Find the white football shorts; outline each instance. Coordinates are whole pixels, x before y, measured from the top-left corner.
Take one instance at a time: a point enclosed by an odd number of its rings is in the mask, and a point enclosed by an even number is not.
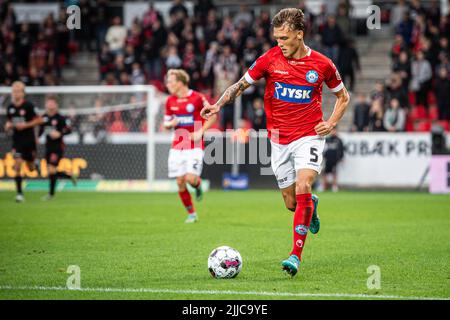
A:
[[[325,144],[325,138],[318,135],[312,136],[303,137],[288,144],[278,144],[271,141],[271,166],[277,180],[280,189],[287,188],[296,182],[296,172],[301,169],[310,169],[315,170],[320,175],[323,157],[323,152]]]
[[[185,149],[181,150],[175,149],[170,149],[169,153],[168,162],[168,178],[175,178],[184,175],[188,173],[194,174],[200,176],[202,171],[204,151],[200,148],[195,148],[193,149]]]

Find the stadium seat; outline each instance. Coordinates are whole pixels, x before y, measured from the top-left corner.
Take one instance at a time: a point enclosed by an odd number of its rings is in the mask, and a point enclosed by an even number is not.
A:
[[[405,126],[405,131],[410,132],[414,131],[414,122],[409,115],[408,115],[406,119]]]
[[[428,104],[435,104],[436,102],[436,97],[433,91],[429,91],[428,93],[428,97],[427,98]]]
[[[435,106],[430,106],[429,111],[429,119],[433,120],[437,120],[439,115],[439,113],[438,108],[434,105]]]
[[[108,131],[111,132],[119,133],[122,132],[128,132],[128,128],[125,125],[121,120],[115,120],[110,126]]]
[[[438,124],[442,126],[446,132],[450,131],[450,125],[448,121],[444,120],[440,120],[439,122],[438,120]]]
[[[421,120],[428,119],[427,114],[427,112],[424,106],[419,105],[412,108],[410,114],[411,120],[415,121],[417,120]]]
[[[415,93],[413,92],[409,92],[408,97],[409,97],[409,101],[411,105],[415,105]]]
[[[427,120],[421,120],[416,122],[415,131],[420,132],[429,132],[431,129],[431,121]]]

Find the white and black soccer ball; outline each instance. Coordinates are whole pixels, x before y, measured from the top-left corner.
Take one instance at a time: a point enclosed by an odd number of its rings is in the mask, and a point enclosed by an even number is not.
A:
[[[212,251],[208,259],[208,269],[211,275],[215,278],[233,278],[237,276],[241,271],[243,262],[240,253],[235,249],[228,246],[220,246]]]

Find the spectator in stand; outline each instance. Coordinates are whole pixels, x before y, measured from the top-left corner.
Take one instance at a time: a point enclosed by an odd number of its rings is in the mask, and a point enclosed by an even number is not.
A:
[[[178,50],[176,46],[172,46],[170,47],[169,47],[165,63],[167,68],[170,69],[176,69],[180,68],[182,64],[182,60],[179,55],[178,52]]]
[[[449,73],[447,68],[441,67],[438,73],[438,78],[436,79],[435,90],[436,96],[439,115],[439,120],[443,120],[450,121],[450,86]]]
[[[336,20],[335,16],[331,15],[327,18],[327,22],[323,29],[322,34],[322,42],[324,53],[329,58],[334,62],[338,62],[339,52],[339,47],[341,44],[343,39],[343,35],[340,27],[336,24]]]
[[[392,8],[391,13],[390,20],[391,26],[394,30],[396,26],[400,24],[405,14],[409,9],[407,5],[405,0],[398,0],[397,4]]]
[[[416,55],[416,60],[412,62],[411,71],[412,77],[411,84],[411,88],[416,94],[416,104],[424,106],[428,109],[428,93],[431,89],[432,73],[432,68],[429,62],[425,59],[422,51],[419,51]]]
[[[207,19],[209,11],[215,8],[215,5],[213,4],[213,0],[197,0],[194,6],[194,17],[196,24],[204,26],[207,24]]]
[[[322,176],[323,191],[329,189],[328,177],[331,175],[332,177],[332,186],[331,188],[333,192],[338,192],[337,170],[337,166],[342,160],[344,156],[344,146],[342,141],[337,134],[337,128],[333,128],[329,136],[326,137],[326,141],[325,150],[323,156],[325,160],[325,165],[324,172]]]
[[[108,72],[112,71],[114,67],[113,62],[113,57],[111,53],[110,52],[108,44],[106,42],[102,44],[102,49],[98,57],[98,61],[100,69],[100,81],[104,80]]]
[[[134,85],[138,85],[145,84],[145,77],[143,72],[142,71],[141,66],[139,63],[135,62],[132,67],[133,69],[132,73],[131,74],[131,84]]]
[[[371,108],[369,112],[369,131],[374,132],[376,132],[385,131],[385,129],[383,123],[383,113],[384,115],[383,107],[383,103],[381,99],[377,99],[372,102]]]
[[[375,88],[374,89],[371,93],[370,97],[371,101],[372,102],[379,99],[379,101],[380,99],[383,106],[385,102],[386,91],[384,82],[380,80],[377,80],[375,84]]]
[[[206,86],[207,89],[212,90],[213,87],[214,89],[214,67],[216,64],[218,60],[219,51],[218,43],[216,42],[211,42],[209,48],[206,53],[206,56],[202,71],[202,76],[205,82]]]
[[[348,15],[349,15],[349,11],[347,9],[345,4],[343,3],[342,3],[338,5],[336,17],[336,24],[340,29],[343,37],[345,40],[350,33],[351,31],[351,22]]]
[[[396,29],[396,33],[400,34],[403,38],[403,42],[408,46],[410,46],[412,41],[412,35],[414,23],[410,16],[409,12],[406,12],[404,15],[402,20],[400,24],[398,25]]]
[[[442,52],[441,52],[439,56],[439,63],[436,67],[435,72],[435,74],[438,74],[440,69],[443,68],[445,68],[450,74],[450,66],[449,57],[446,53]]]
[[[394,98],[398,100],[402,108],[408,108],[410,107],[409,102],[407,91],[402,85],[402,79],[400,74],[398,73],[392,73],[391,77],[390,78],[390,82],[388,86],[386,94],[386,98],[384,107],[386,108],[389,107],[390,101]]]
[[[219,96],[221,94],[231,85],[236,82],[239,75],[240,69],[238,64],[236,55],[232,53],[231,48],[228,44],[223,47],[223,52],[219,56],[217,64],[214,66],[215,84],[214,92],[215,96]],[[233,128],[233,107],[229,107],[227,108],[222,108],[221,113],[221,124],[223,129],[226,129],[229,125]]]
[[[125,69],[127,73],[131,74],[132,70],[132,65],[136,62],[138,61],[137,56],[135,52],[135,48],[130,44],[128,44],[127,46],[126,44],[125,51],[124,59],[123,61]]]
[[[173,3],[170,9],[169,10],[169,15],[172,16],[177,16],[179,19],[184,20],[187,16],[188,18],[188,11],[184,4],[183,5],[183,0],[173,0]]]
[[[339,52],[339,57],[337,63],[339,67],[339,72],[346,86],[349,90],[349,92],[354,92],[355,76],[355,71],[360,72],[361,70],[358,53],[354,45],[354,41],[350,39],[348,40],[344,40],[343,45]]]
[[[206,45],[209,46],[210,42],[217,41],[217,35],[221,27],[221,22],[219,18],[217,17],[217,13],[215,9],[210,9],[208,12],[207,18],[207,22],[205,26],[203,28],[204,37]]]
[[[126,73],[127,71],[124,62],[124,56],[120,54],[115,57],[115,62],[114,75],[116,79],[120,84],[121,75],[122,73]]]
[[[250,110],[249,114],[249,118],[252,124],[252,128],[257,131],[266,129],[266,118],[264,110],[264,102],[262,98],[258,97],[253,100],[251,112]]]
[[[409,59],[409,57],[406,51],[401,51],[399,57],[398,61],[394,62],[393,67],[393,71],[399,74],[401,78],[402,82],[402,90],[407,93],[409,89],[409,85],[411,77],[411,63]]]
[[[396,63],[398,60],[400,53],[407,50],[407,46],[404,41],[404,39],[401,34],[396,34],[394,39],[394,43],[391,50],[391,57],[394,63]]]
[[[109,28],[106,34],[106,42],[109,44],[110,52],[114,55],[122,54],[124,48],[125,42],[127,35],[127,28],[123,25],[120,16],[114,17],[112,25]]]
[[[383,123],[385,129],[390,132],[404,132],[405,128],[406,115],[404,109],[401,107],[398,99],[395,98],[390,101],[390,105],[384,114]]]
[[[144,54],[146,58],[145,66],[149,79],[162,79],[162,68],[161,49],[166,45],[167,39],[167,32],[162,22],[162,18],[156,18],[152,24],[144,30],[144,35],[145,39],[143,48]]]
[[[192,42],[188,42],[185,48],[183,56],[182,68],[187,72],[191,80],[191,87],[195,90],[199,89],[198,88],[198,83],[200,79],[200,62],[198,57],[195,53],[194,50],[194,46]]]
[[[362,93],[358,95],[356,106],[355,104],[354,109],[353,120],[352,131],[355,132],[365,132],[369,131],[369,114],[370,106],[368,102],[367,103],[367,99],[366,94]]]
[[[17,36],[16,40],[16,44],[14,49],[17,59],[21,66],[28,69],[29,65],[29,56],[32,45],[32,36],[29,27],[29,23],[22,23],[20,27],[20,31]]]
[[[93,28],[95,31],[95,37],[97,52],[99,52],[106,37],[106,34],[108,30],[108,24],[109,20],[108,11],[108,0],[98,0],[90,2],[93,6],[92,15],[92,20]]]

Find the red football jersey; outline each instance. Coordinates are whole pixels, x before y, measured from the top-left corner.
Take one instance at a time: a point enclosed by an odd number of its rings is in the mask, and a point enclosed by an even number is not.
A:
[[[200,115],[200,112],[203,106],[202,94],[193,90],[189,90],[187,97],[180,98],[174,95],[169,96],[166,102],[164,121],[170,121],[175,118],[178,118],[178,123],[175,128],[175,135],[172,144],[172,148],[177,149],[187,149],[200,148],[204,149],[204,143],[202,138],[201,141],[195,143],[190,137],[190,133],[200,130],[203,126],[204,120]]]
[[[245,78],[250,84],[264,77],[266,81],[264,100],[264,108],[266,113],[268,134],[271,140],[280,144],[287,144],[302,137],[316,135],[314,128],[322,119],[323,115],[321,106],[322,100],[322,89],[323,81],[334,92],[340,91],[344,86],[338,71],[332,61],[320,53],[309,48],[306,56],[300,59],[287,59],[282,53],[278,46],[271,49],[257,59],[245,74]]]

